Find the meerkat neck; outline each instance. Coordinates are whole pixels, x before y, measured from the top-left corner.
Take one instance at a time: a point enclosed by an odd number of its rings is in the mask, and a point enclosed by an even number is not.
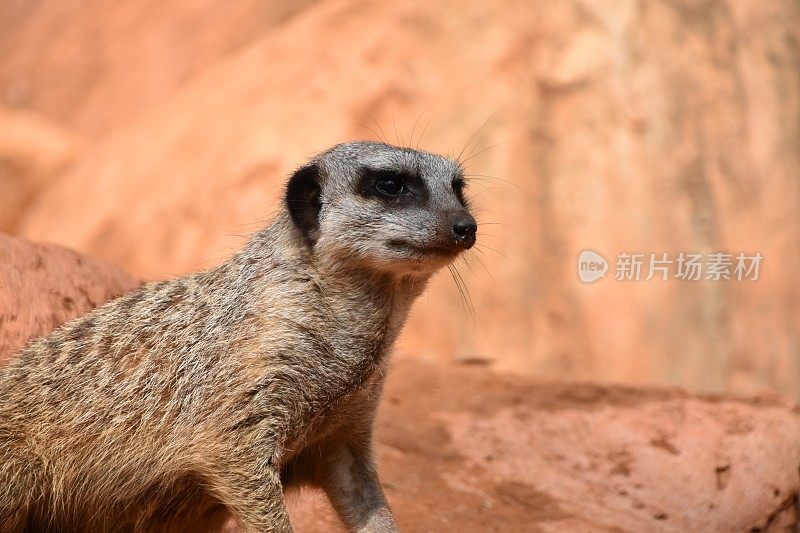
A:
[[[403,277],[353,265],[343,261],[326,261],[315,255],[314,250],[299,239],[288,215],[282,214],[268,227],[256,234],[235,260],[246,273],[245,278],[259,278],[258,271],[275,270],[281,271],[284,275],[313,280],[319,289],[319,295],[332,310],[340,312],[351,325],[355,314],[363,321],[382,328],[392,340],[396,337],[403,325],[413,302],[425,289],[430,276]]]
[[[360,306],[367,322],[374,320],[380,323],[379,329],[384,331],[390,344],[395,340],[403,326],[413,303],[424,290],[429,277],[421,278],[400,277],[385,273],[377,273],[370,270],[354,268],[333,268],[328,264],[323,264],[318,271],[325,290],[337,295],[335,299],[340,300],[342,296]],[[354,308],[349,308],[346,314],[352,317]]]

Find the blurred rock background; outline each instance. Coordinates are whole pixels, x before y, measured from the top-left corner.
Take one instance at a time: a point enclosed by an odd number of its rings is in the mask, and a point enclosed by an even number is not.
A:
[[[456,156],[472,136],[468,166],[479,214],[481,244],[460,268],[471,296],[471,313],[450,278],[441,274],[417,307],[397,351],[397,358],[479,362],[498,370],[536,377],[683,386],[696,391],[751,393],[771,389],[800,398],[800,4],[793,0],[421,1],[388,2],[345,0],[303,1],[3,0],[0,12],[0,231],[70,247],[118,265],[140,279],[164,278],[207,267],[225,259],[278,208],[284,178],[308,156],[342,140],[380,138]],[[657,281],[580,283],[575,272],[578,253],[588,247],[612,259],[620,252],[760,252],[764,257],[758,281]]]

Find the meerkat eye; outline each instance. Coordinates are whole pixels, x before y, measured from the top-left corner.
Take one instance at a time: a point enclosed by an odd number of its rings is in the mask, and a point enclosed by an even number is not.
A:
[[[404,192],[405,186],[402,182],[393,178],[383,178],[378,180],[375,184],[377,191],[386,196],[393,197],[398,196]]]
[[[368,198],[375,197],[395,204],[399,203],[404,205],[413,198],[420,198],[424,196],[425,192],[419,177],[411,173],[390,169],[377,169],[363,168],[357,189],[361,195]]]
[[[411,193],[409,189],[402,179],[398,174],[391,172],[381,172],[376,177],[374,183],[375,190],[380,194],[386,197],[394,198]]]

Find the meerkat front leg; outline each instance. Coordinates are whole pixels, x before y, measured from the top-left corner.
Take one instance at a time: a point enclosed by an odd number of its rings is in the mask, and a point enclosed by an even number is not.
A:
[[[325,461],[320,482],[337,512],[350,530],[357,532],[382,533],[397,532],[398,529],[381,488],[372,456],[370,443],[353,443],[333,441],[326,450]]]
[[[230,471],[218,482],[214,484],[218,486],[217,494],[221,501],[234,516],[246,533],[278,533],[291,532],[292,528],[284,498],[283,489],[278,473],[268,467],[265,471],[257,472],[242,472]]]

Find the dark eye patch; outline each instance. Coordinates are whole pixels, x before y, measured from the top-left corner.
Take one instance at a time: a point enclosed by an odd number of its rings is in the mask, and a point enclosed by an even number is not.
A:
[[[462,176],[457,176],[452,183],[452,188],[457,198],[462,205],[466,207],[468,203],[464,194],[464,190],[466,186],[466,182]]]
[[[406,205],[424,200],[427,196],[427,191],[419,174],[391,169],[373,169],[366,167],[362,169],[358,187],[358,192],[364,197],[380,199],[388,203]]]

